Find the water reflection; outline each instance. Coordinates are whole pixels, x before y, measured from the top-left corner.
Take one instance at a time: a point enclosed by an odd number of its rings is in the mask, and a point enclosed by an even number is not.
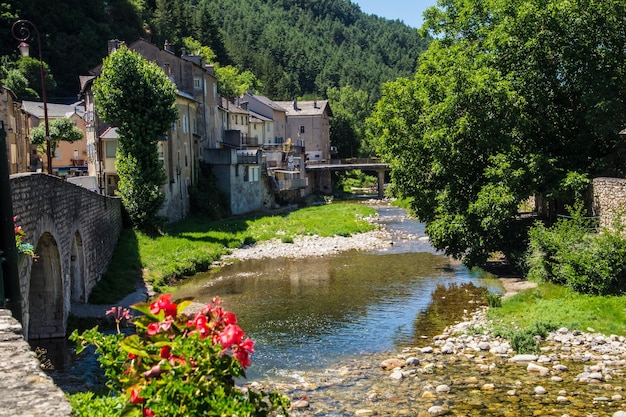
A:
[[[431,295],[440,284],[447,286],[472,282],[488,284],[479,272],[468,271],[465,267],[435,252],[425,240],[418,237],[423,231],[423,225],[399,215],[380,218],[392,222],[396,217],[395,229],[402,228],[402,236],[414,236],[408,239],[399,240],[387,250],[369,252],[351,252],[319,258],[298,259],[249,260],[226,267],[217,273],[201,274],[179,287],[176,297],[191,296],[200,302],[208,302],[215,296],[222,298],[225,307],[238,315],[242,327],[256,343],[253,365],[248,374],[250,378],[275,376],[308,369],[325,367],[338,360],[349,356],[390,350],[415,343],[415,319],[431,303]],[[416,246],[423,246],[429,250],[414,253]]]

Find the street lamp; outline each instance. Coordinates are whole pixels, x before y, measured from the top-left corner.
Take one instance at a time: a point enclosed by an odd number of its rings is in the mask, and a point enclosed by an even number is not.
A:
[[[45,72],[42,54],[42,48],[40,36],[38,29],[30,20],[21,19],[14,22],[11,29],[12,35],[16,40],[20,41],[18,48],[22,56],[25,57],[29,56],[30,45],[26,42],[31,38],[31,30],[33,31],[37,41],[39,56],[41,81],[42,95],[44,110],[45,135],[47,159],[47,173],[52,175],[52,162],[51,145],[49,127],[47,102],[45,82],[46,73]]]

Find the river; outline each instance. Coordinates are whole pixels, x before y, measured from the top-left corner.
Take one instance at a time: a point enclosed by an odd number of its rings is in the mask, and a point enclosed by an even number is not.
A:
[[[478,270],[472,271],[434,250],[425,237],[423,224],[407,218],[403,209],[387,206],[377,207],[380,221],[391,234],[394,244],[386,248],[369,251],[350,251],[328,256],[297,259],[285,258],[241,261],[216,271],[200,274],[180,285],[174,297],[193,296],[195,301],[207,303],[215,296],[221,297],[225,308],[236,313],[241,326],[256,344],[252,367],[248,371],[248,379],[283,378],[298,378],[301,371],[322,369],[340,360],[359,355],[389,351],[416,343],[424,329],[416,330],[416,320],[431,302],[431,295],[438,285],[457,286],[471,282],[483,286],[498,286],[497,280]]]

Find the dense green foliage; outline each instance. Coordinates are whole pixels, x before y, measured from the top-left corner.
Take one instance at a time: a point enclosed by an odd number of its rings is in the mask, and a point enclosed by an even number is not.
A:
[[[163,203],[165,198],[160,188],[166,178],[163,166],[158,157],[158,141],[178,118],[178,111],[174,105],[176,98],[176,87],[157,64],[145,60],[141,55],[123,46],[105,58],[102,68],[102,74],[95,80],[93,88],[98,112],[104,121],[116,127],[119,136],[116,160],[116,169],[120,178],[118,192],[134,226],[145,229],[155,226],[157,214]]]
[[[580,293],[600,295],[618,294],[626,290],[626,238],[623,233],[623,227],[617,225],[612,229],[604,229],[597,234],[593,220],[585,218],[580,208],[573,211],[571,218],[562,218],[549,228],[538,222],[529,232],[529,247],[527,259],[529,279],[554,283],[567,286]]]
[[[51,147],[51,156],[54,157],[54,153],[60,141],[65,141],[72,143],[82,139],[83,135],[82,131],[68,118],[53,119],[49,124],[49,128]],[[40,154],[45,154],[46,143],[45,124],[41,124],[31,131],[31,143],[37,145]]]
[[[16,43],[10,35],[10,26],[18,17],[33,20],[42,35],[44,59],[49,64],[59,83],[56,95],[74,97],[78,89],[78,76],[87,74],[89,69],[99,65],[106,54],[107,39],[120,39],[129,43],[141,37],[162,46],[166,39],[180,50],[186,38],[191,38],[214,51],[216,62],[224,66],[232,65],[241,72],[252,71],[264,87],[260,92],[276,100],[286,100],[313,93],[323,97],[330,87],[350,86],[368,92],[373,100],[377,99],[381,82],[409,75],[415,70],[417,57],[429,42],[403,23],[366,15],[348,0],[305,1],[295,0],[111,0],[75,1],[9,0],[0,5],[0,55],[16,56]]]
[[[403,78],[384,85],[383,95],[369,124],[372,137],[378,138],[380,150],[393,168],[392,176],[397,195],[413,198],[412,208],[421,220],[427,222],[427,231],[434,245],[470,265],[483,263],[493,251],[513,249],[508,245],[519,240],[513,219],[521,202],[535,193],[550,199],[572,199],[590,176],[623,174],[623,163],[618,132],[626,125],[626,95],[625,24],[626,0],[605,1],[595,0],[446,0],[440,2],[441,7],[427,10],[425,27],[437,36],[420,59],[420,66],[412,79]]]

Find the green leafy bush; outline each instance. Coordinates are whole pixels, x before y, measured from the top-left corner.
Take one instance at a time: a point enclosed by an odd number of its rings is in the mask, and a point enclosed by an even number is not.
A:
[[[494,308],[501,307],[502,305],[502,294],[496,293],[490,291],[486,291],[486,298],[487,304],[490,308]]]
[[[251,363],[250,354],[254,352],[254,344],[237,324],[236,316],[222,308],[217,298],[193,315],[182,313],[192,303],[188,300],[170,301],[172,295],[167,293],[151,304],[141,303],[132,307],[143,315],[132,320],[137,332],[128,336],[119,333],[109,336],[101,334],[96,327],[79,335],[76,330],[69,338],[77,343],[77,354],[87,345],[94,345],[109,381],[108,386],[117,396],[122,398],[122,408],[116,400],[95,402],[94,414],[89,414],[88,405],[83,397],[76,397],[76,406],[81,408],[82,415],[98,415],[106,407],[110,415],[134,417],[175,416],[248,416],[261,417],[278,413],[287,416],[288,399],[278,392],[267,393],[251,389],[245,390],[236,387],[234,378],[245,377],[245,370]],[[128,310],[112,308],[109,312],[115,315],[117,323],[130,318]]]
[[[624,290],[626,279],[626,239],[622,233],[622,227],[618,225],[610,229],[604,228],[597,234],[593,220],[583,217],[582,207],[579,203],[571,211],[571,218],[561,218],[549,229],[539,222],[529,230],[529,247],[526,258],[529,279],[566,285],[578,292],[597,295],[617,294]]]
[[[538,339],[545,338],[548,336],[549,332],[555,330],[557,326],[551,323],[541,322],[534,322],[531,326],[516,330],[512,330],[500,328],[494,330],[494,335],[508,339],[511,345],[511,348],[520,354],[533,353],[538,353],[540,350],[540,344]]]

